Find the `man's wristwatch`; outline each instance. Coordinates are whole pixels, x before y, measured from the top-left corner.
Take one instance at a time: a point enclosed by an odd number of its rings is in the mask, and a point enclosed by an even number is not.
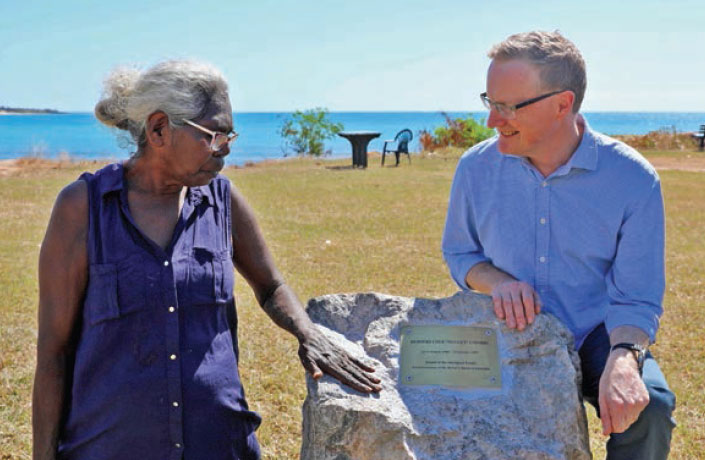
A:
[[[630,343],[617,343],[619,344],[612,345],[610,349],[610,353],[616,349],[625,349],[630,350],[635,357],[640,375],[642,374],[643,367],[645,358],[646,349],[638,344]]]

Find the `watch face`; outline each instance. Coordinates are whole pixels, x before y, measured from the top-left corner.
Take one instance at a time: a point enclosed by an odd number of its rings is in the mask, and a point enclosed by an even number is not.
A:
[[[635,350],[635,355],[637,362],[639,370],[643,368],[644,363],[645,355],[643,350]]]
[[[637,345],[635,347],[635,352],[639,368],[640,370],[643,366],[645,358],[645,350],[644,348]]]

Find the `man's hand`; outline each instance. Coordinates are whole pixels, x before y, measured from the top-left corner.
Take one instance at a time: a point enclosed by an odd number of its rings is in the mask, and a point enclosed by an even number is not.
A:
[[[488,262],[482,262],[473,266],[468,272],[465,280],[468,286],[478,291],[492,296],[495,314],[500,319],[506,321],[507,327],[522,330],[528,325],[533,323],[535,316],[539,314],[542,306],[539,296],[528,283],[519,281],[509,274],[504,272]]]
[[[494,310],[497,317],[506,321],[506,326],[512,329],[517,328],[520,332],[528,325],[532,324],[536,315],[540,313],[541,307],[541,302],[538,295],[529,284],[512,279],[503,281],[495,285],[491,291],[494,306]]]
[[[319,379],[325,373],[356,390],[364,393],[379,392],[382,388],[379,384],[381,380],[369,374],[375,369],[350,355],[340,347],[332,342],[313,326],[305,339],[300,341],[298,353],[304,368],[311,374],[314,379]]]
[[[622,433],[637,420],[642,411],[649,404],[649,394],[639,373],[636,361],[631,351],[622,349],[617,349],[610,354],[601,378],[599,386],[599,401],[600,415],[603,427],[603,434],[608,435],[612,433]]]

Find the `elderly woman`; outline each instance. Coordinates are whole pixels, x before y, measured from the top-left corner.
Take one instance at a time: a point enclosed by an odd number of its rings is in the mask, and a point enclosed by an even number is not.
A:
[[[168,61],[143,72],[118,70],[107,79],[104,98],[94,108],[100,122],[127,131],[138,147],[128,161],[109,165],[93,174],[87,173],[61,191],[57,198],[42,247],[39,262],[39,339],[33,403],[34,458],[97,459],[259,459],[259,447],[254,434],[261,417],[248,409],[238,372],[237,322],[233,300],[234,267],[247,279],[262,307],[277,325],[294,334],[300,343],[299,356],[306,370],[318,379],[324,371],[362,393],[381,389],[372,369],[329,342],[310,321],[296,297],[276,269],[250,207],[228,180],[219,174],[235,137],[226,80],[211,66],[185,61]]]

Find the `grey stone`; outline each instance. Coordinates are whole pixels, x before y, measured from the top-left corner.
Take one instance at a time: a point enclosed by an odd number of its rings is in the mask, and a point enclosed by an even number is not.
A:
[[[450,298],[436,300],[387,296],[374,293],[324,296],[309,300],[307,312],[328,336],[356,356],[368,356],[382,382],[383,390],[374,396],[361,394],[326,376],[317,381],[307,376],[307,395],[303,408],[303,439],[301,458],[305,460],[335,460],[540,459],[590,459],[586,417],[579,390],[580,374],[579,359],[573,347],[573,336],[555,317],[542,313],[531,326],[521,332],[509,329],[495,317],[490,297],[470,292],[461,292]],[[410,386],[399,383],[400,365],[400,336],[402,326],[443,325],[492,327],[496,330],[502,374],[502,390],[472,390],[435,386]]]

